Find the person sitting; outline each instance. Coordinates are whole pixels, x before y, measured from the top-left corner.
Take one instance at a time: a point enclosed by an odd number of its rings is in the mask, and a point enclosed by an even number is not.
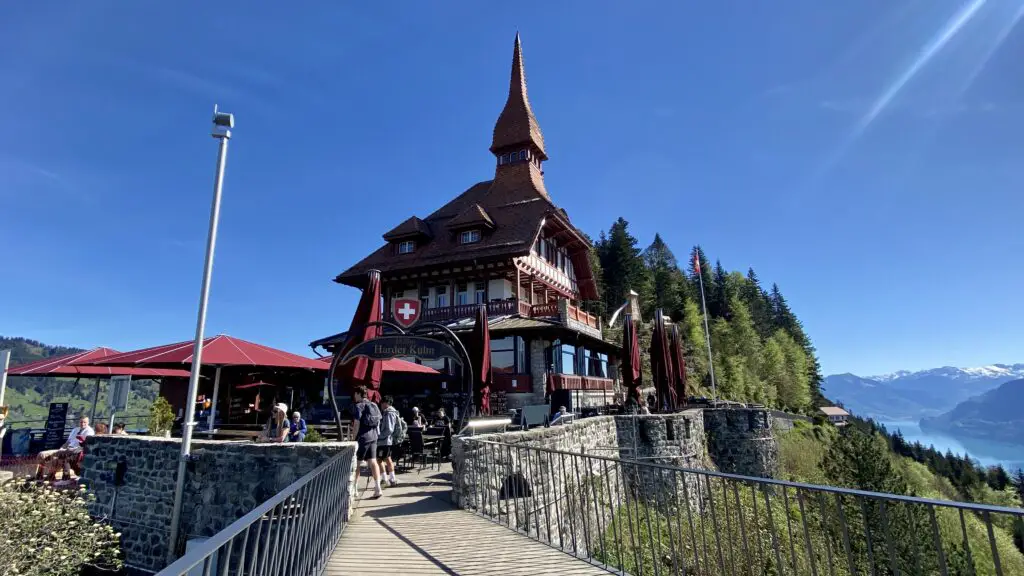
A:
[[[423,428],[426,424],[425,419],[421,413],[418,407],[412,407],[412,417],[408,425],[413,428]]]
[[[118,423],[115,423],[113,427],[112,434],[115,435],[128,435],[126,428],[126,424],[122,422]]]
[[[279,403],[272,408],[271,416],[263,428],[260,435],[256,438],[256,442],[263,443],[278,443],[285,442],[290,430],[290,426],[287,420],[287,404]]]
[[[567,410],[565,406],[559,406],[558,410],[552,415],[551,420],[553,422],[557,420],[567,413]]]
[[[450,429],[451,425],[451,419],[447,416],[443,407],[442,407],[437,410],[433,425],[433,426],[438,427],[444,427]]]
[[[94,426],[95,435],[104,435],[108,434],[108,425],[103,422],[99,422]]]
[[[81,453],[83,443],[87,437],[95,435],[95,431],[89,424],[88,416],[82,416],[79,420],[79,425],[72,429],[65,443],[58,450],[47,450],[39,453],[39,465],[37,469],[37,478],[54,479],[58,468],[63,467],[63,479],[69,479],[71,475],[71,462],[75,461]]]
[[[307,432],[307,426],[305,420],[301,418],[300,412],[296,411],[293,412],[288,435],[288,442],[303,442]]]

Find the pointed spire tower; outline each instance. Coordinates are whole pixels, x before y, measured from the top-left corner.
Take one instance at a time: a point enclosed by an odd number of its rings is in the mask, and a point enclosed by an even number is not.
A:
[[[495,187],[513,189],[531,188],[545,199],[550,201],[543,180],[542,162],[547,160],[543,137],[538,123],[529,103],[520,39],[518,31],[515,38],[508,98],[494,128],[490,151],[496,156],[497,164],[494,182]]]

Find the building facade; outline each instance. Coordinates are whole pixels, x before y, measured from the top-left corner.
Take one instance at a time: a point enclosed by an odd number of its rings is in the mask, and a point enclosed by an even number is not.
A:
[[[566,211],[555,205],[545,185],[543,166],[548,157],[543,136],[528,99],[521,44],[517,33],[514,48],[508,98],[494,126],[490,150],[495,159],[494,178],[475,184],[426,217],[412,215],[383,235],[383,246],[334,278],[338,283],[362,289],[369,270],[380,270],[387,320],[401,313],[405,321],[415,307],[419,321],[443,322],[458,334],[469,334],[478,305],[487,304],[494,376],[492,405],[498,410],[548,402],[579,407],[612,403],[615,378],[610,365],[618,346],[602,339],[601,318],[587,311],[587,302],[598,300],[597,286],[589,258],[591,247],[588,238],[573,226]],[[329,350],[344,338],[340,335],[311,343]]]

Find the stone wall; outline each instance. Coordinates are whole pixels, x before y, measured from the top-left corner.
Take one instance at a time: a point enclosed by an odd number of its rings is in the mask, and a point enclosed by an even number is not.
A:
[[[97,497],[90,510],[93,516],[107,518],[122,535],[122,544],[127,563],[136,568],[155,571],[165,566],[176,472],[181,439],[127,436],[97,436],[90,440],[84,459],[82,481]],[[181,547],[187,538],[211,536],[340,452],[354,450],[354,443],[320,443],[264,444],[212,441],[193,441],[193,459],[188,463],[182,514]],[[124,465],[123,486],[115,486],[116,470],[121,461]],[[355,469],[353,464],[346,496],[351,493]]]
[[[724,408],[720,409],[706,409],[703,416],[708,452],[712,461],[720,471],[741,475],[770,478],[776,476],[778,469],[778,446],[772,431],[773,418],[769,411],[764,409],[745,409]]]

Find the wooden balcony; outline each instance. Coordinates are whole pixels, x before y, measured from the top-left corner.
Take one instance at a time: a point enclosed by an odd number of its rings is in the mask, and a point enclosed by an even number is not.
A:
[[[548,389],[552,391],[559,390],[588,390],[609,391],[613,390],[613,380],[608,378],[604,378],[585,376],[562,374],[548,374]]]
[[[570,328],[597,338],[601,338],[601,323],[599,318],[569,304],[563,300],[558,300],[541,304],[533,304],[513,298],[486,303],[489,318],[514,315],[530,318],[554,319]],[[430,308],[421,311],[421,322],[449,322],[472,317],[476,314],[478,303]],[[390,311],[387,318],[393,321]]]

